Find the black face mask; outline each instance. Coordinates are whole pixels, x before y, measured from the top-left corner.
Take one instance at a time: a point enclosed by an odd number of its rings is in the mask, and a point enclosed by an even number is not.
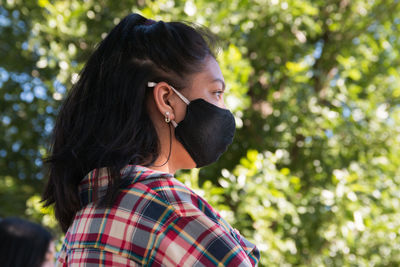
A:
[[[196,164],[196,167],[202,167],[210,164],[218,160],[219,157],[227,150],[228,146],[232,143],[235,131],[235,122],[233,114],[229,110],[218,107],[200,98],[189,102],[183,95],[171,86],[174,92],[188,105],[187,108],[185,118],[178,124],[171,120],[175,128],[175,135],[177,139],[184,147],[188,152]]]

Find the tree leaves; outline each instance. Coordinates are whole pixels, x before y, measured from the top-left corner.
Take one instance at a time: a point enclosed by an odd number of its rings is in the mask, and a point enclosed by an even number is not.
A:
[[[0,216],[24,215],[51,225],[51,211],[41,210],[37,203],[44,181],[45,172],[41,162],[46,153],[50,132],[61,100],[71,86],[94,47],[122,17],[134,10],[156,20],[187,20],[206,25],[221,38],[222,49],[218,59],[228,87],[225,102],[234,112],[238,128],[233,144],[217,163],[203,169],[180,173],[179,178],[205,197],[229,221],[261,249],[263,266],[360,266],[395,266],[400,264],[398,211],[400,186],[400,138],[400,72],[399,53],[400,1],[335,0],[323,1],[318,0],[284,1],[280,0],[202,1],[41,1],[3,1],[0,10],[0,136]]]

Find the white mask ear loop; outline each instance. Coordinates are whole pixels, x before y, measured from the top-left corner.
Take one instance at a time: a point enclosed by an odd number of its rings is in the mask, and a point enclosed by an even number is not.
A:
[[[178,95],[185,104],[189,105],[190,103],[191,102],[178,91],[174,88],[175,87],[170,86],[174,92]],[[157,83],[153,82],[148,82],[148,87],[154,87],[158,84]],[[171,120],[172,126],[173,124],[174,128],[176,128],[178,124],[173,120]]]
[[[190,103],[191,102],[178,91],[174,88],[175,87],[170,86],[174,92],[178,95],[185,104],[189,105]],[[157,83],[153,82],[148,82],[148,87],[154,87],[158,84]]]
[[[171,87],[175,93],[179,96],[184,103],[188,105],[190,104],[190,101],[185,97],[178,91],[173,87],[171,85]]]

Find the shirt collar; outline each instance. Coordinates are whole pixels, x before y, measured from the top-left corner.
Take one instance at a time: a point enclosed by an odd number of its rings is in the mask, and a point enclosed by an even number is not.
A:
[[[83,178],[78,187],[79,194],[81,205],[84,206],[90,203],[98,200],[105,196],[108,187],[109,181],[109,174],[106,167],[104,167],[99,169],[95,169],[91,171]],[[120,170],[122,179],[128,179],[127,183],[132,184],[139,182],[145,179],[156,178],[171,178],[174,176],[172,174],[158,171],[142,166],[138,165],[128,165]]]

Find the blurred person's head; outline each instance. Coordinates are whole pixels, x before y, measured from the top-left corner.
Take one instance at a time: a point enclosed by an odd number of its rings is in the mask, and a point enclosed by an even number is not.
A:
[[[52,241],[52,235],[44,228],[38,224],[14,217],[6,218],[0,221],[0,265],[3,267],[23,267],[27,266],[32,267],[43,267],[54,266],[54,244]]]

